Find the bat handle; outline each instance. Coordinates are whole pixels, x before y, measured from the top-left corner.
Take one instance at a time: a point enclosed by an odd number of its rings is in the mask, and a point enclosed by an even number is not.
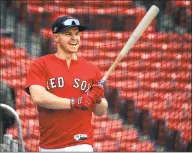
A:
[[[100,80],[98,84],[99,86],[103,86],[105,82],[104,80]]]

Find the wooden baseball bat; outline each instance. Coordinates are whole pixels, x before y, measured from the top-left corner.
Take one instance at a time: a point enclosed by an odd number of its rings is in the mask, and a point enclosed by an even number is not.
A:
[[[125,45],[120,52],[115,61],[108,70],[100,81],[99,84],[99,85],[103,85],[104,83],[108,78],[112,72],[116,67],[118,64],[123,58],[130,50],[146,29],[150,24],[153,19],[155,18],[159,11],[159,8],[157,6],[153,5],[151,7],[146,14],[142,19],[135,29],[134,31],[128,40]]]

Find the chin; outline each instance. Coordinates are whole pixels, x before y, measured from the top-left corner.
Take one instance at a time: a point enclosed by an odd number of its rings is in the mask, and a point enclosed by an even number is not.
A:
[[[79,50],[70,50],[71,53],[75,53]]]
[[[77,52],[79,50],[77,49],[73,49],[72,52]]]
[[[69,48],[69,52],[76,53],[78,50],[78,48]]]

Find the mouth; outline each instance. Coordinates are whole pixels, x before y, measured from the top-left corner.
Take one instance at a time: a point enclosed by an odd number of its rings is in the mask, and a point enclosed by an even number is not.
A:
[[[77,43],[72,43],[68,45],[75,47],[79,44]]]

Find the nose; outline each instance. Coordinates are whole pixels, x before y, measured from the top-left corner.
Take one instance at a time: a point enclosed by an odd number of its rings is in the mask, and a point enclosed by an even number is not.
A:
[[[71,38],[73,39],[77,39],[79,37],[75,34],[74,35],[73,33]]]

